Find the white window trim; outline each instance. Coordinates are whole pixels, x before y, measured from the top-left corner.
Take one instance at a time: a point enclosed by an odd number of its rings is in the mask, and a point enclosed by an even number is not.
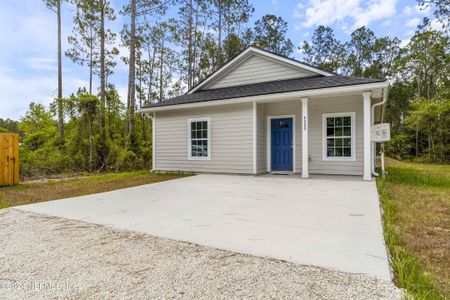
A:
[[[211,120],[210,116],[205,118],[196,118],[188,119],[187,133],[188,137],[188,148],[187,146],[188,154],[188,160],[211,160]],[[192,156],[191,150],[192,146],[191,129],[191,123],[194,122],[201,122],[206,120],[207,124],[207,135],[208,149],[207,147],[208,155],[205,157],[200,157]]]
[[[267,172],[272,172],[271,159],[271,123],[272,119],[287,118],[292,118],[293,122],[293,126],[292,124],[293,130],[293,137],[292,144],[293,150],[292,154],[293,166],[292,172],[295,173],[296,171],[296,120],[296,115],[270,115],[266,117],[266,156],[267,168]]]
[[[356,161],[356,152],[355,141],[356,143],[355,134],[356,134],[355,127],[355,122],[356,118],[355,116],[355,112],[346,112],[342,113],[327,113],[322,115],[322,146],[323,150],[322,157],[322,161]],[[327,157],[327,136],[326,132],[327,130],[326,119],[329,117],[346,117],[351,116],[351,157]]]

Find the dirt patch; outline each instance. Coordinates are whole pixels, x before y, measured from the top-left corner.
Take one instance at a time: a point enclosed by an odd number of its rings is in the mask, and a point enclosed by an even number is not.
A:
[[[144,171],[137,172],[117,173],[106,174],[102,175],[63,179],[39,181],[21,184],[17,186],[7,187],[0,188],[0,208],[34,203],[39,202],[79,196],[115,190],[130,187],[146,184],[159,182],[183,177],[185,175],[179,174],[155,174]]]

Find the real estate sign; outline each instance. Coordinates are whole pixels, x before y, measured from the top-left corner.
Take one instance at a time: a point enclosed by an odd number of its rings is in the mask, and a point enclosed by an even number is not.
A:
[[[390,124],[388,123],[379,123],[381,124],[372,125],[371,130],[371,141],[379,143],[386,142],[390,140]]]

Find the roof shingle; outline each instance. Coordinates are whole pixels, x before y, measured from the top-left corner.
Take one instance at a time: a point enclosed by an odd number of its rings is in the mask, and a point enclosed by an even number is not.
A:
[[[197,91],[191,94],[186,94],[146,106],[150,108],[191,103],[219,100],[262,95],[288,92],[309,90],[336,87],[382,82],[382,80],[366,78],[353,77],[347,76],[336,75],[332,76],[318,76],[297,78],[277,81],[264,82],[237,86]]]

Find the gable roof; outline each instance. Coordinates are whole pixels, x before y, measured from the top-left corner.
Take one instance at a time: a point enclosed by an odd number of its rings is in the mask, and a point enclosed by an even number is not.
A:
[[[273,53],[269,51],[258,48],[254,46],[250,46],[232,59],[223,66],[188,91],[187,94],[191,94],[198,91],[219,80],[228,73],[232,71],[236,68],[242,63],[246,61],[250,57],[257,55],[265,58],[270,60],[274,60],[280,64],[284,64],[289,67],[293,69],[297,69],[299,73],[298,77],[304,77],[305,73],[312,76],[317,75],[329,76],[333,76],[334,74],[317,68],[312,66],[284,56]]]
[[[329,76],[318,75],[313,77],[306,77],[275,81],[257,83],[245,85],[227,87],[208,90],[204,90],[189,94],[186,94],[163,101],[157,103],[153,103],[145,107],[150,108],[202,102],[217,100],[222,100],[235,98],[255,96],[288,92],[340,87],[384,82],[383,80],[344,76],[339,75]]]

